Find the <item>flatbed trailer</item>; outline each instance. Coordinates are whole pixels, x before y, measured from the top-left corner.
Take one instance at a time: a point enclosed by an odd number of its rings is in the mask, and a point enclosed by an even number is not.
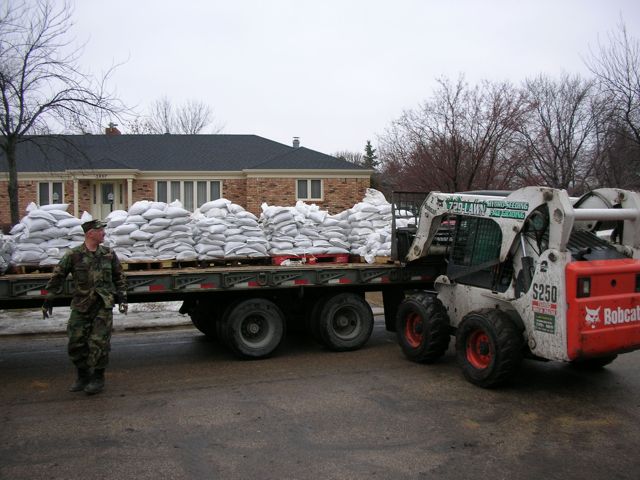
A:
[[[358,349],[368,341],[373,328],[373,314],[364,296],[368,292],[382,292],[386,329],[395,332],[395,315],[398,307],[407,294],[415,290],[432,289],[436,278],[445,271],[444,256],[431,255],[416,264],[407,265],[400,261],[415,229],[396,229],[394,212],[394,242],[391,256],[385,263],[328,262],[272,265],[252,264],[233,265],[143,270],[125,270],[128,303],[183,301],[180,313],[189,314],[194,325],[206,335],[219,338],[240,356],[254,358],[268,356],[277,348],[289,327],[303,325],[316,340],[331,350],[341,351]],[[45,289],[51,273],[17,273],[0,276],[0,310],[41,307],[47,293]],[[70,305],[73,278],[67,278],[62,293],[53,302],[53,307]],[[420,203],[426,194],[420,193],[413,200],[412,215],[417,215]],[[407,204],[403,199],[417,194],[405,193],[395,204],[406,212]]]

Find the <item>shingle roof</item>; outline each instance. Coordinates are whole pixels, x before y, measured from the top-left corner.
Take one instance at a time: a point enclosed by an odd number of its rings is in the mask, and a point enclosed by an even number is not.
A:
[[[18,144],[17,156],[18,172],[62,171],[72,169],[137,169],[143,171],[240,171],[246,169],[331,169],[358,170],[362,168],[340,159],[304,147],[296,148],[254,135],[230,135],[226,134],[204,135],[70,135],[47,137],[30,137],[29,141]],[[0,152],[0,171],[8,171],[4,154]]]

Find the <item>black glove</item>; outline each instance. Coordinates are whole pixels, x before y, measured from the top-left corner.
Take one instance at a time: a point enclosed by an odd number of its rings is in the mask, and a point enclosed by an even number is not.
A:
[[[52,306],[50,301],[49,300],[45,300],[41,308],[42,309],[43,319],[45,319],[49,318],[52,314],[53,306]]]
[[[128,304],[126,303],[120,303],[118,308],[119,312],[124,314],[126,315],[128,311]]]

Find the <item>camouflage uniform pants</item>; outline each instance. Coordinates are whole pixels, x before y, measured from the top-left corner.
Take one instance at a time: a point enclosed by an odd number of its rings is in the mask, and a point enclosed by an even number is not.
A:
[[[105,308],[101,301],[91,307],[88,312],[80,312],[72,309],[67,328],[68,338],[68,354],[76,367],[85,369],[94,368],[102,369],[107,367],[108,361],[113,320],[112,308]]]

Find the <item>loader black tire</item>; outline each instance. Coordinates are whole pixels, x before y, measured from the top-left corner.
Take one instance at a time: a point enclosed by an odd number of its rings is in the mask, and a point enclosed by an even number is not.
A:
[[[253,298],[235,303],[228,307],[218,328],[218,334],[232,351],[241,357],[257,359],[267,357],[275,351],[284,337],[285,331],[285,322],[283,313],[276,304],[267,299],[259,298]]]
[[[613,362],[617,357],[617,355],[611,355],[607,356],[576,360],[569,363],[574,368],[582,370],[599,370]]]
[[[423,363],[431,363],[442,357],[448,348],[450,340],[450,321],[445,308],[441,302],[434,294],[420,293],[407,298],[399,305],[396,316],[396,335],[403,352],[407,358],[413,361]]]
[[[465,316],[457,329],[456,340],[456,358],[466,379],[477,386],[488,388],[499,386],[512,378],[519,368],[523,357],[524,341],[521,331],[511,319],[504,313],[498,310],[473,312]]]

